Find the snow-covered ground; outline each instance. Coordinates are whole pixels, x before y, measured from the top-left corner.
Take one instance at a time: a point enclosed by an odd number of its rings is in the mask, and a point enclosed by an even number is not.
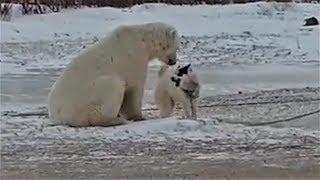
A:
[[[1,123],[1,153],[2,177],[21,177],[28,178],[51,177],[70,178],[74,179],[83,178],[108,178],[126,177],[130,178],[145,177],[164,177],[168,178],[177,177],[222,177],[226,176],[237,177],[302,177],[313,177],[318,175],[319,150],[320,135],[318,130],[319,124],[319,88],[307,88],[303,89],[289,89],[202,98],[199,105],[199,120],[178,119],[181,110],[171,118],[159,119],[155,118],[156,111],[151,107],[144,108],[143,112],[149,120],[108,128],[100,127],[74,128],[54,125],[47,120],[45,107],[22,107],[11,109],[2,116]],[[288,119],[290,120],[268,125],[255,126],[254,123],[269,122]],[[289,119],[306,113],[312,114],[295,119]],[[20,113],[31,113],[39,114],[31,116]]]
[[[283,10],[278,8],[282,5],[279,3],[260,3],[238,4],[224,6],[220,5],[176,6],[161,4],[151,4],[137,5],[129,9],[103,8],[88,8],[77,10],[66,10],[62,13],[20,17],[9,22],[2,22],[2,42],[26,42],[43,40],[62,39],[74,39],[81,38],[90,39],[96,36],[100,37],[105,35],[109,31],[122,24],[134,24],[158,21],[165,22],[174,25],[179,31],[181,35],[188,36],[208,36],[222,33],[235,34],[249,31],[255,34],[284,34],[293,36],[297,35],[305,17],[314,16],[319,16],[319,4],[288,4]]]
[[[39,67],[63,67],[76,55],[82,50],[102,37],[119,25],[124,24],[134,24],[159,21],[174,25],[178,30],[182,38],[181,50],[179,54],[181,61],[207,65],[208,64],[223,65],[281,63],[290,64],[319,64],[319,27],[302,27],[305,18],[312,16],[319,17],[319,4],[293,4],[285,5],[261,2],[248,4],[238,4],[225,6],[219,5],[211,6],[207,5],[191,6],[175,6],[160,4],[154,4],[138,5],[128,9],[102,8],[88,8],[77,10],[66,10],[62,13],[28,16],[16,18],[9,22],[1,22],[1,53],[2,73],[22,71],[20,69]],[[12,70],[15,66],[19,70]]]
[[[249,174],[257,170],[262,174],[271,175],[276,171],[279,176],[288,173],[274,170],[284,169],[293,174],[302,176],[306,173],[317,176],[316,164],[319,160],[319,96],[319,26],[303,27],[303,18],[311,16],[320,17],[320,4],[279,4],[260,2],[239,5],[191,6],[175,6],[160,4],[137,5],[129,9],[101,8],[87,8],[42,15],[36,15],[13,18],[10,22],[1,22],[1,166],[1,174],[18,177],[23,174],[27,176],[57,176],[74,178],[73,174],[85,177],[117,177],[125,173],[129,177],[149,177],[148,171],[166,177],[184,175],[191,178],[188,173],[202,174],[204,168],[209,168],[205,175],[212,177],[237,174],[234,170],[243,167],[251,170]],[[152,63],[149,71],[143,108],[143,112],[150,120],[132,123],[124,126],[105,128],[101,127],[79,128],[52,125],[46,116],[46,97],[50,87],[65,66],[81,51],[97,41],[118,25],[143,23],[159,21],[175,25],[181,36],[181,47],[178,55],[182,63],[191,62],[199,73],[202,86],[199,107],[199,121],[179,119],[181,110],[171,118],[161,119],[157,118],[152,96],[158,62]],[[289,119],[307,113],[311,114],[286,122],[260,126],[252,126],[247,124]],[[235,161],[233,170],[222,173],[230,160]],[[110,167],[113,163],[125,169],[118,171]],[[19,113],[39,113],[39,116],[23,116]],[[174,164],[171,171],[162,171],[161,168],[168,169]],[[210,169],[219,172],[215,175],[209,173]],[[179,163],[190,165],[185,167]],[[150,165],[152,169],[146,170]],[[215,163],[220,162],[220,166]]]

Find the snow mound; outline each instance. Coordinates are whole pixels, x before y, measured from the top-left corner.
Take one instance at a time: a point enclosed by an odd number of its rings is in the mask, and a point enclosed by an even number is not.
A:
[[[280,129],[268,127],[250,127],[238,124],[231,124],[219,122],[217,120],[211,119],[192,120],[188,119],[179,119],[176,117],[170,117],[170,118],[147,120],[146,121],[134,122],[126,125],[111,127],[97,127],[75,128],[58,125],[48,125],[48,122],[44,122],[42,132],[40,136],[46,137],[50,139],[76,139],[80,140],[91,139],[118,140],[128,140],[139,141],[144,140],[159,141],[163,141],[167,139],[190,139],[195,140],[199,139],[213,141],[211,140],[220,141],[226,140],[236,142],[246,141],[249,139],[260,137],[264,141],[272,142],[285,140],[280,137],[286,137],[290,136],[295,137],[296,135],[303,136],[315,136],[316,131],[305,131],[300,129],[290,128],[282,128]]]
[[[8,113],[3,112],[1,119],[1,141],[2,145],[19,144],[50,144],[58,142],[68,143],[69,142],[112,142],[121,140],[141,142],[142,141],[152,141],[161,142],[171,140],[183,141],[196,140],[224,143],[232,143],[237,144],[250,142],[254,140],[264,144],[285,143],[289,143],[306,138],[319,141],[320,131],[316,130],[288,127],[280,127],[278,128],[266,126],[248,126],[240,124],[234,124],[234,122],[242,122],[240,117],[233,119],[231,123],[227,123],[228,121],[222,120],[220,116],[207,118],[200,117],[198,120],[182,119],[176,116],[165,118],[157,118],[153,115],[147,116],[151,118],[145,121],[131,122],[125,125],[108,127],[88,127],[78,128],[55,124],[49,120],[46,116],[18,116],[14,117],[7,115],[16,113],[11,110],[19,108],[19,112],[44,112],[44,107],[39,107],[34,110],[34,106],[11,106],[7,106]],[[256,121],[259,122],[258,118]]]

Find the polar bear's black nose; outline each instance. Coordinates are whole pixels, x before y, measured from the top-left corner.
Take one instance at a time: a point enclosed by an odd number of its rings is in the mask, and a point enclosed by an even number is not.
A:
[[[176,61],[172,59],[169,59],[168,61],[168,65],[175,65],[176,63]]]

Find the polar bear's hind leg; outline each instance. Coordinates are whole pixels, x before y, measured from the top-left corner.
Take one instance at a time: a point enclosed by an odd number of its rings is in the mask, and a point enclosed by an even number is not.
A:
[[[125,88],[125,82],[119,78],[111,76],[101,76],[89,84],[90,88],[89,102],[90,106],[90,110],[88,118],[89,124],[92,126],[111,126],[123,124],[126,124],[128,121],[120,117],[118,117],[121,105],[122,105],[124,96]]]

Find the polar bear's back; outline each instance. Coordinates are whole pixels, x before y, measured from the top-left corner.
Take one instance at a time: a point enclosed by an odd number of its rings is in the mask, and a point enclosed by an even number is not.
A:
[[[87,85],[83,82],[88,82],[93,80],[100,75],[115,75],[122,76],[124,79],[128,77],[135,77],[136,73],[143,72],[148,62],[145,62],[141,59],[147,59],[147,55],[141,44],[141,39],[144,38],[146,39],[150,34],[159,32],[160,34],[175,29],[171,26],[163,23],[147,23],[147,24],[128,26],[124,25],[118,27],[107,35],[107,36],[100,40],[92,46],[85,50],[78,56],[72,60],[66,68],[62,75],[55,84],[63,84],[64,87],[77,90],[82,88]],[[149,37],[150,42],[151,40],[155,37]],[[132,69],[136,67],[139,69]]]

